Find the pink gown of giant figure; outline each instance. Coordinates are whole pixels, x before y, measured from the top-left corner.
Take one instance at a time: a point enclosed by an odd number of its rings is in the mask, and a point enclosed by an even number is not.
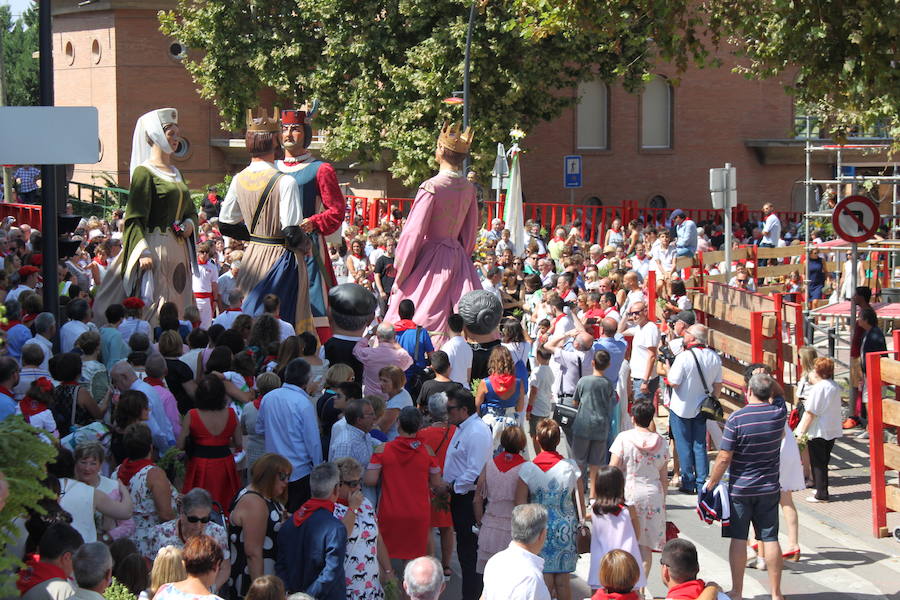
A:
[[[471,258],[477,236],[479,216],[474,185],[454,172],[442,171],[421,185],[401,234],[395,256],[396,277],[389,304],[386,320],[396,323],[398,304],[405,299],[413,300],[416,308],[413,321],[430,332],[437,348],[450,335],[447,326],[448,317],[453,313],[459,300],[465,293],[482,287]]]

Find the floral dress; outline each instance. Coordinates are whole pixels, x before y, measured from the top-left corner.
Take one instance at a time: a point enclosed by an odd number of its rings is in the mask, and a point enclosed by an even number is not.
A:
[[[573,495],[580,472],[574,460],[566,459],[558,462],[545,472],[532,462],[524,463],[519,470],[519,477],[529,488],[530,502],[543,505],[548,511],[547,539],[540,555],[545,560],[543,573],[574,573],[578,556],[575,543],[577,517]]]
[[[665,500],[659,473],[669,460],[668,446],[663,438],[656,433],[633,429],[620,433],[615,439],[610,450],[611,454],[621,457],[622,465],[626,475],[625,490],[626,504],[638,514],[640,526],[637,534],[639,545],[660,552],[665,542],[666,517]]]
[[[147,465],[132,477],[128,485],[132,499],[133,507],[132,519],[135,525],[134,541],[141,555],[153,560],[158,549],[153,547],[152,536],[153,528],[161,522],[158,516],[152,495],[147,484],[147,475],[155,465]],[[176,506],[176,492],[171,486],[171,504],[174,512]],[[118,468],[112,475],[112,479],[118,479]]]
[[[154,549],[152,559],[158,550],[163,547],[171,545],[183,550],[186,541],[182,536],[179,525],[180,519],[176,517],[175,519],[159,524],[153,528],[150,537],[150,546]],[[230,555],[225,528],[212,520],[205,525],[203,533],[215,540],[222,550],[224,560],[229,561]]]
[[[347,600],[379,600],[385,597],[379,579],[379,565],[377,555],[377,541],[379,532],[374,507],[368,499],[364,498],[355,521],[353,529],[347,540],[344,567],[346,580]],[[333,514],[337,519],[342,519],[348,510],[348,506],[336,502]]]

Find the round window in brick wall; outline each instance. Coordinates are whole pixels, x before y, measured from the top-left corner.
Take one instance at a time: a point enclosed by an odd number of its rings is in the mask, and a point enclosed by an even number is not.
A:
[[[168,50],[170,57],[177,60],[182,60],[187,57],[187,47],[180,42],[175,42],[171,43]]]
[[[94,64],[99,64],[102,56],[102,49],[100,43],[96,38],[92,41],[91,52],[92,59]]]
[[[74,47],[71,41],[66,42],[64,50],[66,63],[69,65],[73,65],[75,58],[75,54]]]

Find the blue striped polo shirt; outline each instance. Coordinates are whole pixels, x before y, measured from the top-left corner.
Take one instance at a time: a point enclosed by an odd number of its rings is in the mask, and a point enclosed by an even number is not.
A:
[[[732,414],[725,425],[721,449],[733,453],[730,469],[730,482],[729,495],[733,497],[748,497],[765,495],[780,492],[779,474],[780,458],[780,447],[787,415],[783,397],[772,398],[772,403],[749,404]]]

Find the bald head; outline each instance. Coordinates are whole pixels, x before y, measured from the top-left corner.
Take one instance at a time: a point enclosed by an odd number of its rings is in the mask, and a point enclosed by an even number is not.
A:
[[[137,376],[132,366],[126,361],[121,361],[113,365],[110,371],[110,379],[114,386],[120,391],[128,390],[137,378]]]
[[[445,587],[441,563],[431,556],[422,556],[409,562],[405,568],[403,586],[411,600],[437,600]]]
[[[602,335],[602,337],[612,338],[616,333],[618,326],[618,324],[616,320],[610,317],[606,317],[601,320],[600,324]]]
[[[585,332],[581,332],[576,335],[574,341],[574,345],[577,350],[584,351],[588,350],[592,347],[594,340],[593,336],[590,334]]]

